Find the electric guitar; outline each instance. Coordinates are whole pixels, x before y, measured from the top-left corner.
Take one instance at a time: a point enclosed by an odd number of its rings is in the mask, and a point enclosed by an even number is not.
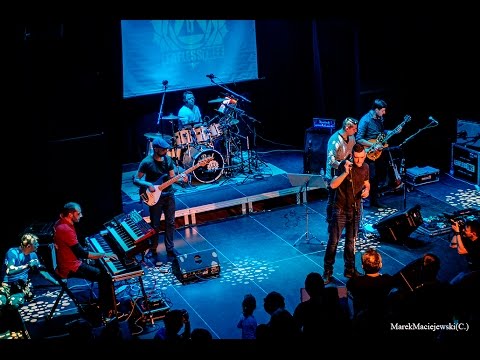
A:
[[[162,192],[162,190],[166,188],[176,182],[182,177],[187,174],[193,171],[199,167],[204,166],[215,158],[211,156],[203,159],[196,164],[183,172],[175,176],[164,182],[163,181],[166,175],[161,177],[154,183],[155,191],[151,192],[148,187],[142,187],[140,190],[140,196],[143,202],[150,206],[155,205],[158,201]]]
[[[394,135],[400,132],[404,125],[411,120],[411,116],[406,114],[402,123],[401,123],[394,129],[387,134],[383,133],[379,134],[376,139],[367,140],[374,144],[366,149],[367,158],[373,161],[379,158],[382,153],[383,149],[388,146],[387,141]]]

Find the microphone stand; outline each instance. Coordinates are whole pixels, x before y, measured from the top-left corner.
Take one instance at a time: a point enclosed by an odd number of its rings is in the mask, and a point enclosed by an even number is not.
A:
[[[163,109],[166,91],[168,83],[167,79],[162,82],[162,84],[164,87],[163,95],[162,96],[162,100],[160,105],[159,114],[158,112],[157,126],[161,124],[161,132],[163,135],[163,122],[161,121],[163,116]]]
[[[356,218],[359,213],[359,210],[357,205],[356,198],[353,174],[352,175],[353,167],[353,163],[350,169],[349,175],[351,179],[352,189],[353,198],[354,202],[353,205],[354,209],[353,224],[353,242],[354,250],[353,248],[354,257],[357,252],[356,247],[358,236],[359,231],[358,231]],[[359,223],[360,225],[360,220]]]
[[[400,173],[402,180],[404,184],[403,189],[403,210],[406,210],[407,206],[406,191],[407,193],[406,178],[406,164],[405,153],[403,149],[403,146],[411,140],[421,132],[429,128],[432,128],[438,126],[438,122],[430,120],[432,121],[422,128],[421,127],[418,131],[411,135],[402,142],[398,147],[402,152],[402,158],[400,168]]]
[[[304,202],[306,221],[306,232],[301,236],[294,242],[293,247],[297,246],[298,243],[304,238],[306,243],[310,244],[310,240],[316,239],[316,236],[312,235],[310,235],[309,228],[309,213],[308,206]],[[299,193],[301,193],[304,187],[305,189],[305,195],[307,198],[309,184],[312,177],[308,177],[308,178],[304,184],[300,187],[300,189]]]
[[[251,101],[243,96],[234,92],[227,87],[223,85],[218,83],[213,80],[214,76],[213,76],[211,77],[210,78],[211,82],[216,85],[222,88],[231,94],[240,99],[249,103],[251,103]]]

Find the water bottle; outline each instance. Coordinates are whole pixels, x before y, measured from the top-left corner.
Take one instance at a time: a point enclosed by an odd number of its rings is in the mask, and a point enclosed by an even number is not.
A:
[[[320,176],[323,176],[321,177],[325,176],[325,172],[323,168],[321,168],[320,171]]]

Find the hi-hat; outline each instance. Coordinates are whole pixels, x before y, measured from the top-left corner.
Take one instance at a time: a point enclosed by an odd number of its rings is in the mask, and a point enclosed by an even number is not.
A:
[[[207,102],[211,104],[214,103],[221,103],[227,99],[224,98],[218,98],[216,99],[210,100]]]
[[[179,118],[179,117],[172,114],[170,114],[170,115],[162,117],[162,120],[178,120]]]

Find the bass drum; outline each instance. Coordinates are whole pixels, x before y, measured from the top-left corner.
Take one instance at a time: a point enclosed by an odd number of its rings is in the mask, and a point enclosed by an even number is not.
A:
[[[183,159],[183,166],[187,169],[192,167],[198,164],[202,160],[206,158],[213,157],[213,160],[209,161],[206,166],[201,166],[197,168],[192,172],[195,179],[203,183],[211,183],[217,180],[223,174],[224,160],[221,154],[217,151],[210,148],[203,147],[199,149],[191,147],[185,153]]]

